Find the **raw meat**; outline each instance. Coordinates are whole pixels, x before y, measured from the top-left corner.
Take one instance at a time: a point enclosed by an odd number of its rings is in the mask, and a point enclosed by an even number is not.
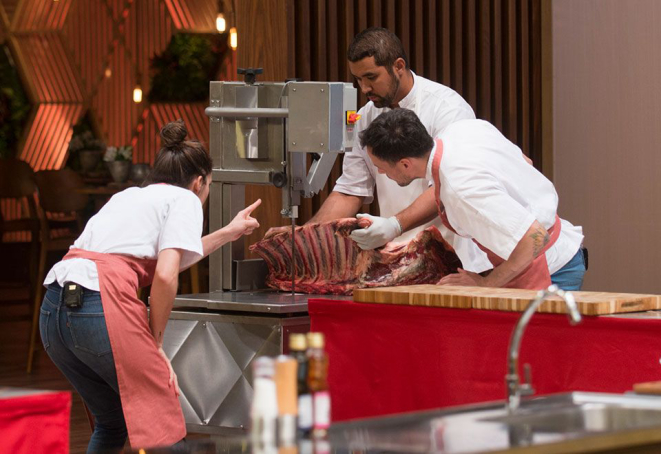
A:
[[[347,218],[330,222],[296,227],[294,255],[296,266],[295,291],[313,294],[327,294],[350,295],[354,288],[362,288],[434,283],[447,274],[454,273],[460,265],[460,261],[449,244],[443,239],[437,228],[431,227],[421,232],[408,243],[390,243],[377,250],[363,251],[348,237],[352,230],[365,227],[365,220]],[[249,248],[265,260],[269,268],[267,286],[278,290],[291,291],[291,265],[292,259],[290,227],[271,228],[262,240]]]

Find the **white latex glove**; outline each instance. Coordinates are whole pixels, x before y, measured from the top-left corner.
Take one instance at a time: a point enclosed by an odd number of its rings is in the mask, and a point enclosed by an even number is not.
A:
[[[177,377],[174,371],[169,359],[163,349],[159,347],[158,350],[159,353],[165,361],[169,370],[169,377],[168,386],[171,387],[174,385],[177,398],[180,394],[180,389],[179,389]]]
[[[371,250],[382,246],[399,236],[402,232],[400,224],[395,216],[387,218],[374,216],[367,214],[357,214],[356,219],[367,219],[372,223],[368,228],[354,230],[350,235],[351,239],[355,241],[362,250]]]

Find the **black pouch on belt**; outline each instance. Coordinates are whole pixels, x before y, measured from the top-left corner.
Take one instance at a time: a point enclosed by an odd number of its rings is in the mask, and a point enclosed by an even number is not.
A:
[[[73,282],[65,282],[63,288],[63,301],[67,308],[79,308],[82,306],[83,288],[79,285]]]

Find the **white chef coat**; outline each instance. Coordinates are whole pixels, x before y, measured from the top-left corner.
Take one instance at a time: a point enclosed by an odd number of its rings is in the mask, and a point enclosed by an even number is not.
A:
[[[384,174],[380,174],[365,150],[360,145],[359,133],[370,125],[372,121],[382,113],[387,112],[391,108],[377,108],[370,100],[358,113],[362,116],[355,125],[353,150],[344,154],[343,171],[333,190],[344,194],[365,197],[365,204],[373,202],[373,191],[376,183],[380,213],[383,218],[395,215],[409,206],[431,185],[430,181],[423,179],[416,180],[402,188]],[[414,80],[413,88],[399,103],[400,108],[406,108],[414,111],[432,137],[437,137],[453,122],[463,119],[474,119],[475,115],[471,107],[460,95],[450,88],[419,76],[412,72]],[[481,272],[492,268],[485,254],[472,243],[456,236],[442,225],[439,218],[435,220],[404,233],[393,241],[398,242],[408,241],[421,231],[434,224],[441,231],[442,235],[453,247],[467,270]]]
[[[521,150],[506,138],[490,123],[480,120],[462,120],[449,126],[440,137],[443,142],[443,154],[439,170],[440,196],[449,222],[459,235],[474,239],[506,261],[535,219],[547,229],[554,225],[558,204],[558,195],[552,183],[541,173],[526,161]],[[580,226],[574,226],[566,220],[561,220],[561,230],[558,240],[545,253],[551,275],[568,263],[579,250],[584,237]],[[436,151],[435,144],[427,166],[427,177],[431,179],[433,158]]]
[[[201,239],[203,224],[203,211],[200,199],[190,190],[168,184],[154,184],[143,188],[130,188],[116,194],[106,203],[98,213],[89,220],[82,234],[71,247],[93,252],[123,254],[139,258],[156,259],[162,250],[172,248],[183,250],[180,267],[184,269],[203,257],[203,248]],[[58,262],[45,277],[44,286],[56,281],[61,285],[68,281],[75,282],[84,287],[98,291],[99,287],[97,268],[94,262],[86,259],[75,258]]]

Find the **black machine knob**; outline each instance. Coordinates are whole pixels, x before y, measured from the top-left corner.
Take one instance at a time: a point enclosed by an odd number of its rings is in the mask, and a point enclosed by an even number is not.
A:
[[[278,188],[281,188],[287,185],[287,176],[285,172],[276,172],[272,174],[271,179],[273,185]]]
[[[244,82],[249,85],[254,84],[256,80],[256,76],[263,73],[263,68],[238,68],[236,72],[240,75],[244,75]]]

